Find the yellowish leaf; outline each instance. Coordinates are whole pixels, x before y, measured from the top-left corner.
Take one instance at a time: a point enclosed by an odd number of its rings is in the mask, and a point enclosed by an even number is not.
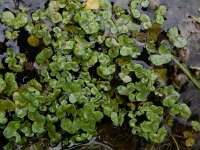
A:
[[[189,139],[186,139],[185,143],[186,147],[192,147],[194,145],[195,141],[195,139],[191,138],[187,138]]]
[[[183,134],[186,139],[185,143],[186,147],[192,147],[195,142],[195,135],[193,135],[191,131],[184,131]]]
[[[37,36],[33,35],[32,35],[30,36],[29,36],[27,40],[29,45],[34,46],[32,47],[37,47],[39,44],[39,40]]]
[[[87,0],[86,4],[86,8],[89,9],[99,9],[100,4],[100,0]]]
[[[167,73],[167,69],[163,68],[164,69],[154,68],[154,70],[158,77],[158,79],[161,85],[165,85],[168,80]]]
[[[131,110],[132,111],[134,111],[136,107],[134,103],[128,102],[127,105]]]

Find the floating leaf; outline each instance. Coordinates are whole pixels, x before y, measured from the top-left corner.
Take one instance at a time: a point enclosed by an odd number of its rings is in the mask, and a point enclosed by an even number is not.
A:
[[[152,24],[149,16],[145,14],[142,14],[140,17],[141,22],[142,20],[143,26],[145,29],[148,29],[152,27]]]
[[[178,28],[177,27],[173,27],[169,29],[167,33],[167,35],[172,43],[174,43],[172,44],[178,48],[182,48],[186,46],[187,44],[187,39],[183,37],[180,36],[178,32]]]

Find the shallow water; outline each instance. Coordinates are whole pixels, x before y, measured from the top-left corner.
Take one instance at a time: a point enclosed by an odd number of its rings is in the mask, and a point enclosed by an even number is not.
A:
[[[184,36],[188,38],[188,44],[187,49],[189,56],[185,64],[187,65],[200,66],[199,56],[200,54],[200,28],[196,27],[190,18],[188,18],[189,15],[196,16],[200,16],[198,10],[200,6],[200,0],[155,0],[151,0],[151,7],[144,11],[145,13],[150,14],[152,13],[153,9],[157,5],[163,5],[168,8],[168,12],[166,15],[166,21],[162,28],[165,30],[172,26],[179,26],[180,31]],[[116,127],[112,126],[110,121],[106,119],[99,123],[97,128],[99,134],[95,141],[99,142],[93,143],[76,146],[73,148],[68,148],[76,150],[81,149],[91,149],[107,150],[111,149],[118,150],[133,150],[137,149],[137,150],[145,148],[144,143],[141,139],[132,135],[129,128],[125,124],[121,127]],[[199,112],[200,104],[200,92],[195,87],[191,85],[182,93],[180,100],[184,102],[189,100],[191,104],[191,109],[194,115],[200,120],[200,110]],[[47,0],[23,0],[19,3],[14,0],[4,0],[6,3],[6,5],[0,5],[0,15],[5,8],[13,10],[16,6],[22,5],[26,5],[31,6],[29,13],[38,8],[43,9]],[[131,0],[110,0],[117,6],[121,6],[127,9],[129,13],[128,5]],[[19,52],[19,46],[15,42],[7,43],[7,46],[11,46],[16,52]],[[196,143],[192,149],[197,150],[200,146],[200,133],[197,137]],[[6,26],[0,26],[0,43],[4,40],[2,36],[2,33]],[[0,53],[0,59],[5,58],[7,55],[1,48]],[[155,149],[166,149],[166,145],[162,145]],[[171,145],[167,148],[174,148],[175,145]],[[192,34],[188,33],[192,30],[194,33]],[[94,146],[91,148],[89,146]]]

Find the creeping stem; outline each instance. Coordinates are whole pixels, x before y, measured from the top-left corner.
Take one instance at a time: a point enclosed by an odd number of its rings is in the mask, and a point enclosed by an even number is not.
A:
[[[195,79],[191,76],[191,75],[186,69],[176,58],[172,56],[173,61],[176,63],[176,64],[185,74],[192,82],[200,91],[200,83]]]

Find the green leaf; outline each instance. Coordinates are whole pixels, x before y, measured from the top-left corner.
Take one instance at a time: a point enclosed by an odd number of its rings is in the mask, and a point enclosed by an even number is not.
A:
[[[110,1],[108,0],[100,0],[100,8],[105,9],[110,9],[111,11],[112,6]]]
[[[37,90],[42,91],[42,86],[37,80],[33,79],[29,81],[28,84],[36,88]]]
[[[148,7],[150,3],[149,0],[142,0],[141,5],[143,8],[147,8]]]
[[[121,85],[117,87],[118,93],[121,95],[127,95],[128,94],[125,86]]]
[[[111,38],[106,38],[105,43],[107,47],[112,48],[110,47],[115,47],[119,46],[119,43],[115,40],[117,39]]]
[[[71,13],[67,11],[63,11],[62,14],[62,19],[63,17],[62,22],[62,23],[67,24],[69,23],[72,17],[72,14]]]
[[[82,80],[83,78],[85,82],[88,83],[91,81],[91,77],[89,72],[81,72],[79,76]]]
[[[168,9],[164,6],[163,5],[159,6],[155,12],[156,15],[159,15],[164,16],[166,14],[167,10]]]
[[[162,106],[158,106],[152,105],[148,108],[150,108],[150,110],[154,112],[158,115],[163,115],[163,107]]]
[[[172,57],[171,54],[163,54],[161,55],[153,55],[149,58],[151,58],[151,62],[155,65],[158,66],[169,63],[170,62]]]
[[[67,131],[67,132],[71,134],[75,134],[79,129],[79,127],[78,123],[74,120],[73,122],[70,120],[66,118],[65,118],[61,120],[61,125],[62,129]]]
[[[20,122],[18,121],[11,121],[11,123],[10,121],[5,129],[4,128],[3,135],[8,139],[9,139],[13,137],[15,137],[15,142],[18,143],[21,141],[21,137],[19,133],[17,131],[20,127]]]
[[[132,24],[130,19],[131,19],[129,15],[126,15],[124,14],[120,16],[120,18],[116,20],[116,26],[120,34],[121,33],[126,33],[130,30],[132,30],[128,27],[131,26],[131,24]]]
[[[147,97],[150,93],[150,91],[145,84],[146,83],[138,82],[135,84],[135,87],[138,92],[136,95],[136,100],[139,101],[146,101],[147,99]]]
[[[1,111],[5,112],[7,110],[11,111],[15,111],[15,107],[16,107],[14,103],[10,100],[6,100],[0,99],[0,104],[1,108],[0,106],[0,112],[3,112]]]
[[[5,75],[5,79],[6,87],[3,92],[8,96],[10,96],[14,93],[13,92],[17,91],[18,87],[18,85],[16,81],[15,80],[15,75],[12,73],[7,72]]]
[[[191,111],[189,107],[185,104],[184,103],[182,104],[176,104],[172,107],[170,111],[175,114],[180,114],[183,118],[188,119],[191,115]]]
[[[0,76],[0,95],[6,87],[6,83]]]
[[[165,44],[163,44],[159,46],[159,54],[171,54],[171,50],[169,46]]]
[[[123,73],[120,73],[118,74],[121,79],[124,83],[128,83],[132,81],[132,78],[130,76]]]
[[[53,23],[58,23],[62,21],[62,15],[58,12],[54,12],[50,14],[49,13],[50,18]]]
[[[176,27],[172,27],[168,30],[167,35],[170,39],[172,39],[178,36],[179,35],[178,30],[178,28]]]
[[[109,64],[111,60],[109,56],[105,54],[103,54],[103,53],[99,55],[99,62],[105,64]]]
[[[164,6],[159,6],[155,12],[156,18],[156,22],[161,25],[164,23],[164,17],[163,17],[166,13],[167,12],[167,8]]]
[[[71,113],[75,118],[77,112],[76,109],[76,107],[72,104],[66,104],[68,105],[64,104],[62,105],[60,105],[57,110],[56,112],[56,116],[60,119],[64,118],[67,113]]]
[[[73,104],[78,101],[77,100],[77,98],[76,97],[72,92],[69,97],[69,101]]]
[[[0,124],[5,124],[8,120],[6,117],[6,112],[4,111],[0,111]]]
[[[22,118],[24,118],[27,114],[27,110],[26,109],[22,109],[16,108],[15,113],[17,116],[17,117]]]
[[[35,112],[35,111],[39,106],[39,99],[41,102],[43,97],[38,94],[31,92],[26,92],[28,91],[20,93],[19,98],[19,99],[21,103],[21,105],[25,105],[27,106],[26,110],[27,109],[31,112]]]
[[[34,134],[31,129],[31,124],[29,122],[25,122],[20,125],[20,129],[18,129],[24,133],[26,137],[33,137],[34,135]]]
[[[28,17],[26,13],[19,13],[16,17],[12,22],[12,26],[16,29],[18,29],[24,26],[25,26],[28,21]]]
[[[6,30],[5,33],[5,37],[9,40],[13,40],[17,39],[18,35],[19,35],[18,32],[19,31],[13,31],[13,32]]]
[[[140,18],[140,11],[137,9],[131,9],[132,14],[134,18]]]
[[[148,96],[150,93],[150,91],[146,90],[144,91],[140,91],[140,92],[136,94],[136,100],[139,101],[146,101]]]
[[[187,44],[187,39],[183,37],[177,37],[177,38],[173,40],[174,47],[175,46],[178,48],[182,48],[186,46]]]
[[[36,62],[41,65],[44,66],[48,66],[49,64],[49,60],[48,59],[52,57],[53,53],[53,51],[51,49],[45,48],[36,56]]]
[[[78,92],[82,89],[81,88],[80,84],[79,84],[75,82],[67,82],[62,84],[64,85],[62,87],[65,92],[70,93]]]
[[[197,132],[199,132],[200,130],[200,123],[197,121],[191,121],[192,128]]]
[[[152,23],[150,21],[148,22],[144,22],[143,25],[144,29],[150,29],[152,27]]]
[[[118,114],[116,112],[112,112],[111,115],[111,119],[113,123],[113,125],[118,126],[119,125]]]
[[[165,86],[164,89],[161,90],[161,93],[164,94],[165,98],[163,100],[163,105],[169,107],[173,107],[173,106],[177,101],[179,98],[179,93],[175,91],[176,90],[172,87],[174,86]]]
[[[164,21],[164,17],[160,15],[157,15],[156,18],[156,23],[161,24],[159,25],[163,25],[165,20]]]
[[[183,37],[180,36],[178,32],[178,28],[177,27],[173,27],[169,29],[167,33],[167,35],[169,38],[169,39],[175,47],[180,48],[182,48],[186,46],[187,44],[187,39]]]
[[[119,49],[117,48],[113,48],[109,49],[108,53],[109,57],[113,59],[114,58],[116,58],[119,54]]]
[[[134,1],[131,1],[130,5],[130,9],[132,14],[134,18],[139,18],[140,16],[140,12],[137,8],[138,4]]]
[[[110,66],[105,65],[101,65],[100,64],[99,69],[102,73],[102,74],[108,76],[106,75],[110,75],[113,74],[116,70],[115,65],[108,65]]]
[[[158,143],[162,143],[164,139],[167,134],[167,132],[165,128],[163,127],[162,127],[158,130],[157,134],[155,133],[151,133],[150,132],[149,137],[153,142]]]
[[[145,29],[148,29],[152,27],[152,24],[149,16],[145,14],[142,14],[140,17],[141,22],[142,20],[143,26]]]
[[[155,52],[156,50],[156,44],[154,43],[147,43],[146,46],[146,48],[148,52]]]
[[[45,12],[44,12],[40,9],[39,9],[32,14],[32,18],[34,21],[38,21],[39,19],[44,20],[46,19],[46,15]]]
[[[28,114],[28,118],[33,121],[34,121],[32,125],[32,131],[35,133],[41,134],[41,133],[45,132],[44,126],[45,124],[45,117],[41,115],[38,111],[34,111],[36,112],[29,112]]]
[[[15,17],[13,13],[9,11],[4,11],[2,14],[2,16],[1,21],[9,26],[11,26],[12,21]]]
[[[143,123],[142,121],[141,125],[140,123],[141,129],[143,132],[147,132],[148,134],[148,132],[152,133],[157,132],[157,131],[159,128],[159,122],[144,121]]]
[[[78,22],[83,29],[84,29],[87,34],[91,34],[96,33],[98,32],[100,27],[98,22],[96,22],[100,20],[99,19],[91,10],[86,10],[88,11],[81,11],[81,12],[76,14],[74,17],[75,22]]]

